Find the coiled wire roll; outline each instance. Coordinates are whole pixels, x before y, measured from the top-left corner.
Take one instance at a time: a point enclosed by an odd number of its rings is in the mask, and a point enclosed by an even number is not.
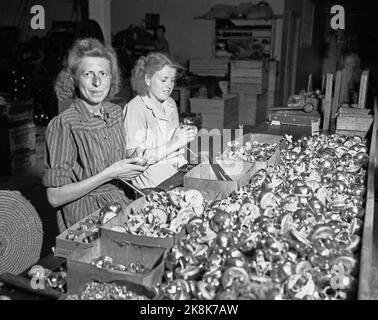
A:
[[[17,191],[0,190],[0,274],[7,272],[16,275],[20,274],[39,260],[43,238],[43,233],[42,224],[39,216],[33,205]]]

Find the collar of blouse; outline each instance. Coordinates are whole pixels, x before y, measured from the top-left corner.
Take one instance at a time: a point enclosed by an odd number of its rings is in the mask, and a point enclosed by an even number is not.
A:
[[[165,120],[168,121],[168,118],[170,114],[174,111],[175,107],[169,100],[171,99],[169,99],[165,100],[161,105],[163,108],[164,112],[163,113],[156,102],[155,102],[147,96],[140,97],[148,109],[150,109],[155,117],[161,120]]]
[[[81,122],[88,122],[91,118],[96,117],[98,117],[104,120],[112,118],[115,118],[114,112],[111,110],[109,104],[105,102],[104,101],[102,105],[103,107],[101,114],[103,115],[96,115],[90,112],[81,99],[76,99],[75,102],[75,107],[76,109],[79,113]]]

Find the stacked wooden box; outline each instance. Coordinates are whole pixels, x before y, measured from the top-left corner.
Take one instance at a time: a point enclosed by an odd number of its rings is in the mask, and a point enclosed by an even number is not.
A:
[[[229,94],[222,98],[217,97],[210,99],[200,97],[192,98],[190,100],[190,107],[192,113],[197,113],[201,115],[202,123],[202,128],[210,130],[215,128],[220,129],[226,128],[233,129],[237,127],[239,118],[238,115],[238,103],[239,99],[237,94]]]
[[[267,109],[272,108],[276,106],[275,98],[277,87],[277,82],[276,84],[277,78],[277,74],[278,62],[276,61],[270,61],[269,64],[268,86],[267,91]]]
[[[344,135],[358,135],[365,138],[373,122],[373,115],[371,114],[371,110],[367,109],[346,107],[341,107],[339,110],[339,114],[336,121],[336,133]]]
[[[254,125],[259,122],[265,121],[266,117],[267,94],[266,96],[268,75],[265,62],[261,60],[236,60],[231,62],[230,83],[231,92],[239,95],[239,122],[248,125]]]
[[[12,174],[28,169],[36,164],[36,136],[35,127],[33,119],[34,115],[33,105],[31,102],[19,101],[16,101],[0,105],[0,172]]]
[[[195,74],[202,76],[209,76],[224,77],[228,74],[229,70],[229,58],[195,58],[189,60],[189,71]]]

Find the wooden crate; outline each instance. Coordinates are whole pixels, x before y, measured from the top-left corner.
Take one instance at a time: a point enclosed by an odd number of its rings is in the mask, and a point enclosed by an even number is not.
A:
[[[347,114],[341,114],[337,117],[336,122],[336,132],[350,132],[350,135],[353,135],[353,132],[359,133],[363,132],[363,136],[365,136],[369,130],[373,122],[373,116],[369,115]]]
[[[274,111],[276,112],[271,112],[269,115],[269,120],[272,121],[274,120],[279,121],[283,124],[292,125],[296,126],[311,127],[313,122],[320,122],[320,116],[319,112],[315,111],[311,112],[312,113],[307,113],[303,111]]]
[[[171,249],[181,238],[185,234],[185,230],[183,230],[178,234],[174,236],[162,238],[145,236],[141,236],[114,231],[111,229],[116,226],[123,225],[128,221],[128,216],[131,210],[138,212],[146,205],[147,201],[147,197],[141,197],[130,204],[124,209],[123,213],[118,215],[99,228],[101,236],[104,235],[110,238],[117,239],[128,242],[132,244],[147,245],[152,245],[157,246],[162,248]],[[221,193],[216,191],[208,190],[200,190],[204,197],[204,199],[210,203],[216,199],[220,199]],[[188,190],[190,189],[180,187],[178,190]]]
[[[265,122],[267,119],[267,94],[260,94],[258,95],[241,95],[239,98],[239,123],[242,123],[246,125],[254,125],[258,123]]]
[[[267,66],[267,62],[262,60],[235,60],[231,62],[230,70],[230,74],[231,90],[234,93],[233,88],[238,87],[243,87],[246,89],[245,93],[265,93],[268,88],[269,74]],[[255,89],[254,92],[250,91],[251,87]],[[239,91],[236,91],[240,93],[240,90],[236,89]]]
[[[103,282],[124,281],[144,286],[150,288],[161,282],[164,272],[166,249],[155,246],[150,246],[134,245],[124,241],[109,238],[105,236],[102,236],[94,242],[91,247],[77,249],[68,256],[67,263],[68,278],[67,281],[67,292],[71,291],[76,292],[82,290],[86,283],[93,281]],[[126,266],[132,263],[142,263],[147,270],[142,273],[135,273],[124,271],[120,271],[100,269],[90,263],[92,260],[104,255],[112,257],[115,263]]]
[[[224,77],[228,74],[229,70],[229,64],[230,58],[194,58],[189,60],[189,71],[195,74],[202,76],[211,76]]]
[[[0,151],[6,153],[11,153],[19,150],[23,150],[25,151],[30,150],[34,150],[36,147],[36,132],[34,122],[29,122],[25,124],[20,126],[5,128],[0,128]]]
[[[235,94],[230,94],[223,98],[204,99],[206,98],[190,98],[190,108],[192,113],[196,113],[201,114],[202,122],[202,127],[208,129],[218,128],[219,129],[228,128],[232,129],[237,127],[239,118],[238,115],[238,96]]]
[[[262,92],[262,84],[260,83],[256,84],[240,83],[231,82],[230,87],[230,89],[232,93],[236,93],[240,96],[244,94],[248,94],[252,95],[261,94]]]
[[[229,176],[233,180],[229,181],[222,181],[218,180],[209,163],[203,162],[188,172],[184,177],[184,187],[189,188],[193,188],[203,190],[212,190],[221,192],[223,196],[229,196],[233,191],[237,191],[241,187],[248,184],[254,171],[254,163],[239,162],[224,160],[219,160],[218,163]]]
[[[20,150],[10,153],[0,154],[0,173],[14,174],[24,172],[29,169],[36,165],[36,149],[32,150],[26,150],[28,151]]]
[[[35,120],[34,119],[34,104],[30,101],[18,101],[16,100],[0,106],[0,124],[3,126],[12,126]]]

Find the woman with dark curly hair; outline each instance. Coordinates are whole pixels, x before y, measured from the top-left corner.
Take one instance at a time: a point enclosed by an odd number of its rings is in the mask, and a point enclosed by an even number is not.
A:
[[[161,53],[151,53],[145,57],[140,57],[132,71],[131,83],[134,90],[139,94],[127,104],[124,110],[124,125],[126,133],[126,143],[129,155],[134,153],[137,147],[143,150],[143,158],[147,159],[149,166],[146,171],[132,181],[134,185],[140,188],[151,188],[155,187],[168,178],[176,173],[178,168],[187,162],[182,155],[184,146],[195,138],[197,131],[196,126],[179,126],[179,118],[176,104],[170,96],[174,87],[177,70],[182,68],[167,56]]]
[[[58,227],[61,232],[93,212],[104,206],[110,201],[116,201],[126,205],[130,202],[118,184],[118,177],[129,181],[141,174],[147,167],[136,165],[138,158],[126,159],[126,147],[125,134],[122,121],[122,111],[120,107],[106,100],[118,92],[120,83],[119,71],[114,50],[109,47],[105,47],[98,39],[87,38],[76,41],[69,53],[65,67],[57,77],[55,88],[58,99],[76,98],[69,108],[51,120],[46,130],[45,153],[43,183],[47,189],[47,197],[50,204],[58,209]]]

